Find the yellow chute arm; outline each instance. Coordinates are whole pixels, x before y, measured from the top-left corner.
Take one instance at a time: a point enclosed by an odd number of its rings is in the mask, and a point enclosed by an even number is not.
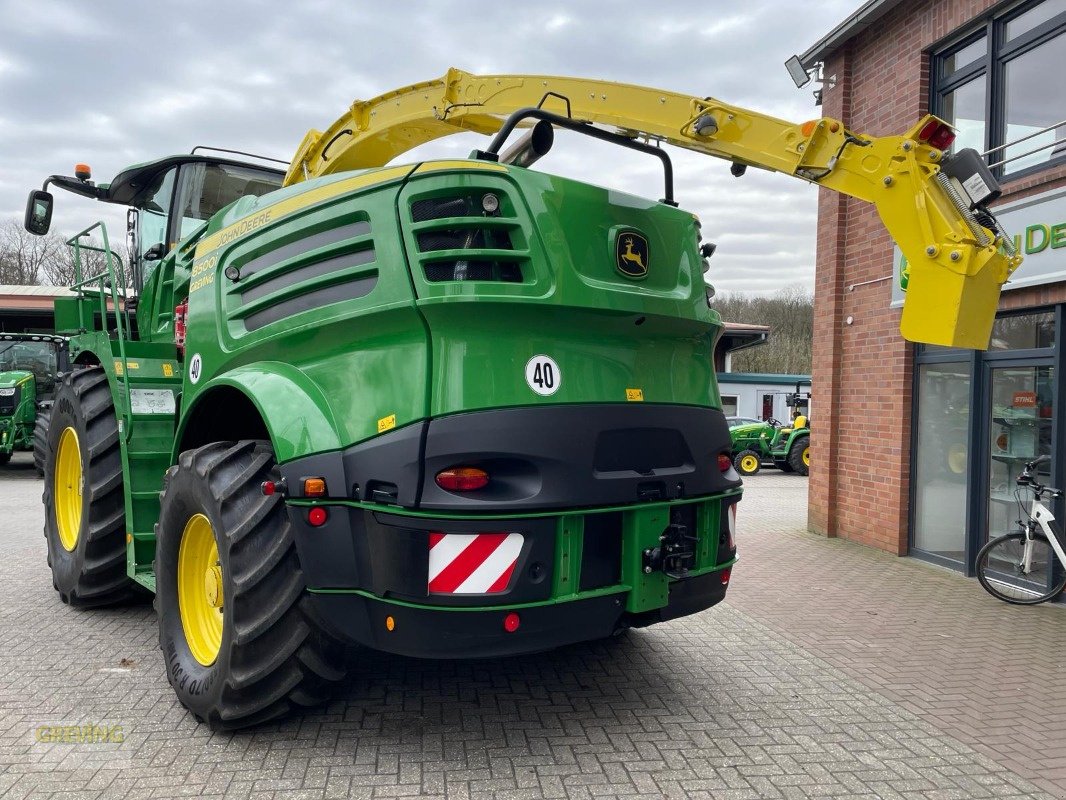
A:
[[[465,130],[494,135],[514,111],[535,106],[579,120],[617,129],[628,136],[665,143],[739,163],[785,173],[875,204],[888,231],[908,260],[910,273],[900,330],[906,339],[942,345],[983,349],[987,346],[1002,284],[1021,262],[1010,239],[986,211],[976,218],[958,184],[940,171],[945,154],[920,137],[934,117],[927,117],[902,136],[872,137],[847,131],[840,122],[826,118],[799,125],[714,100],[613,82],[549,76],[476,76],[453,68],[441,79],[415,84],[366,101],[358,101],[325,132],[309,131],[301,144],[286,176],[286,185],[326,174],[381,166],[416,146]]]

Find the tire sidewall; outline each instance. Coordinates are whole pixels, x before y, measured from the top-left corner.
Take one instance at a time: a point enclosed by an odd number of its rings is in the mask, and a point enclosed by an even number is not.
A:
[[[52,422],[48,430],[48,446],[44,468],[45,535],[53,578],[57,589],[65,601],[77,587],[83,568],[88,540],[89,514],[89,487],[83,483],[81,516],[81,524],[76,545],[73,551],[66,550],[59,537],[56,515],[55,492],[55,464],[58,442],[63,431],[69,427],[73,428],[78,438],[79,454],[81,459],[83,482],[86,476],[87,454],[85,450],[88,434],[87,428],[81,405],[68,376],[58,390],[52,413]]]
[[[810,441],[809,435],[804,435],[799,437],[794,441],[789,453],[788,461],[794,472],[804,476],[808,475],[809,471],[809,466],[803,463],[802,455],[804,450],[809,447]]]
[[[222,642],[214,664],[205,667],[197,661],[190,650],[182,623],[178,595],[178,559],[181,542],[188,521],[196,514],[203,514],[209,521],[216,539],[223,578],[223,598],[233,597],[229,551],[219,539],[223,527],[220,512],[206,483],[193,469],[178,468],[171,476],[162,503],[157,536],[156,569],[156,597],[161,647],[169,681],[182,703],[202,720],[218,705],[224,688],[224,676],[228,674],[233,626],[230,606],[224,599]]]

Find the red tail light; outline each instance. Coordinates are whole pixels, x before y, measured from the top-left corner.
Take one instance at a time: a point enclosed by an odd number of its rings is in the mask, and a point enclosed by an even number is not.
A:
[[[718,456],[718,467],[722,473],[728,472],[732,465],[732,461],[728,453],[720,453]]]
[[[452,467],[438,473],[435,478],[436,484],[447,491],[473,491],[485,487],[489,482],[490,478],[487,472],[478,468],[468,467]]]
[[[328,513],[325,508],[318,506],[311,508],[308,513],[307,518],[310,525],[314,527],[319,527],[325,524],[328,519]]]
[[[174,336],[175,342],[179,355],[183,357],[185,352],[186,332],[186,322],[188,310],[188,301],[186,300],[175,307],[173,320]]]
[[[731,575],[731,568],[726,568],[720,572],[721,578],[721,583],[724,585],[728,585]]]
[[[935,119],[929,121],[921,130],[918,135],[918,139],[939,150],[947,150],[957,137],[952,128],[944,122]]]
[[[512,633],[518,630],[520,626],[520,618],[517,613],[511,612],[505,617],[503,625],[506,632]]]

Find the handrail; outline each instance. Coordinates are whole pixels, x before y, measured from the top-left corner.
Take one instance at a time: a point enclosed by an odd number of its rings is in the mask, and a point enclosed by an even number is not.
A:
[[[1011,142],[989,149],[980,155],[987,156],[992,153],[1015,145],[1049,131],[1066,125],[1066,119],[1055,124],[1051,125],[1022,137]]]
[[[106,335],[108,326],[107,295],[104,291],[109,290],[111,300],[115,315],[117,339],[122,370],[114,370],[125,392],[125,399],[121,409],[120,432],[126,441],[131,434],[132,424],[129,379],[129,364],[126,351],[127,329],[129,325],[129,312],[126,306],[126,277],[122,262],[110,247],[106,225],[100,220],[71,237],[66,243],[74,252],[75,281],[71,288],[81,297],[87,297],[86,286],[94,284],[99,297],[102,324]],[[86,250],[105,253],[107,271],[86,279],[82,277],[81,252],[82,248]],[[90,244],[83,244],[79,241],[99,227],[103,242],[103,248]],[[85,331],[92,327],[86,324],[83,305],[78,303],[79,326]],[[122,285],[122,293],[118,292],[116,285]],[[119,262],[116,276],[115,261]],[[123,301],[120,308],[120,296]]]

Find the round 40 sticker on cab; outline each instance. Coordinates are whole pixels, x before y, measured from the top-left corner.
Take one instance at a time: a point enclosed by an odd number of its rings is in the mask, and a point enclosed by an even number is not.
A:
[[[553,395],[559,388],[561,384],[561,372],[556,362],[547,355],[536,355],[527,362],[525,369],[525,376],[527,384],[536,393],[543,396]]]

